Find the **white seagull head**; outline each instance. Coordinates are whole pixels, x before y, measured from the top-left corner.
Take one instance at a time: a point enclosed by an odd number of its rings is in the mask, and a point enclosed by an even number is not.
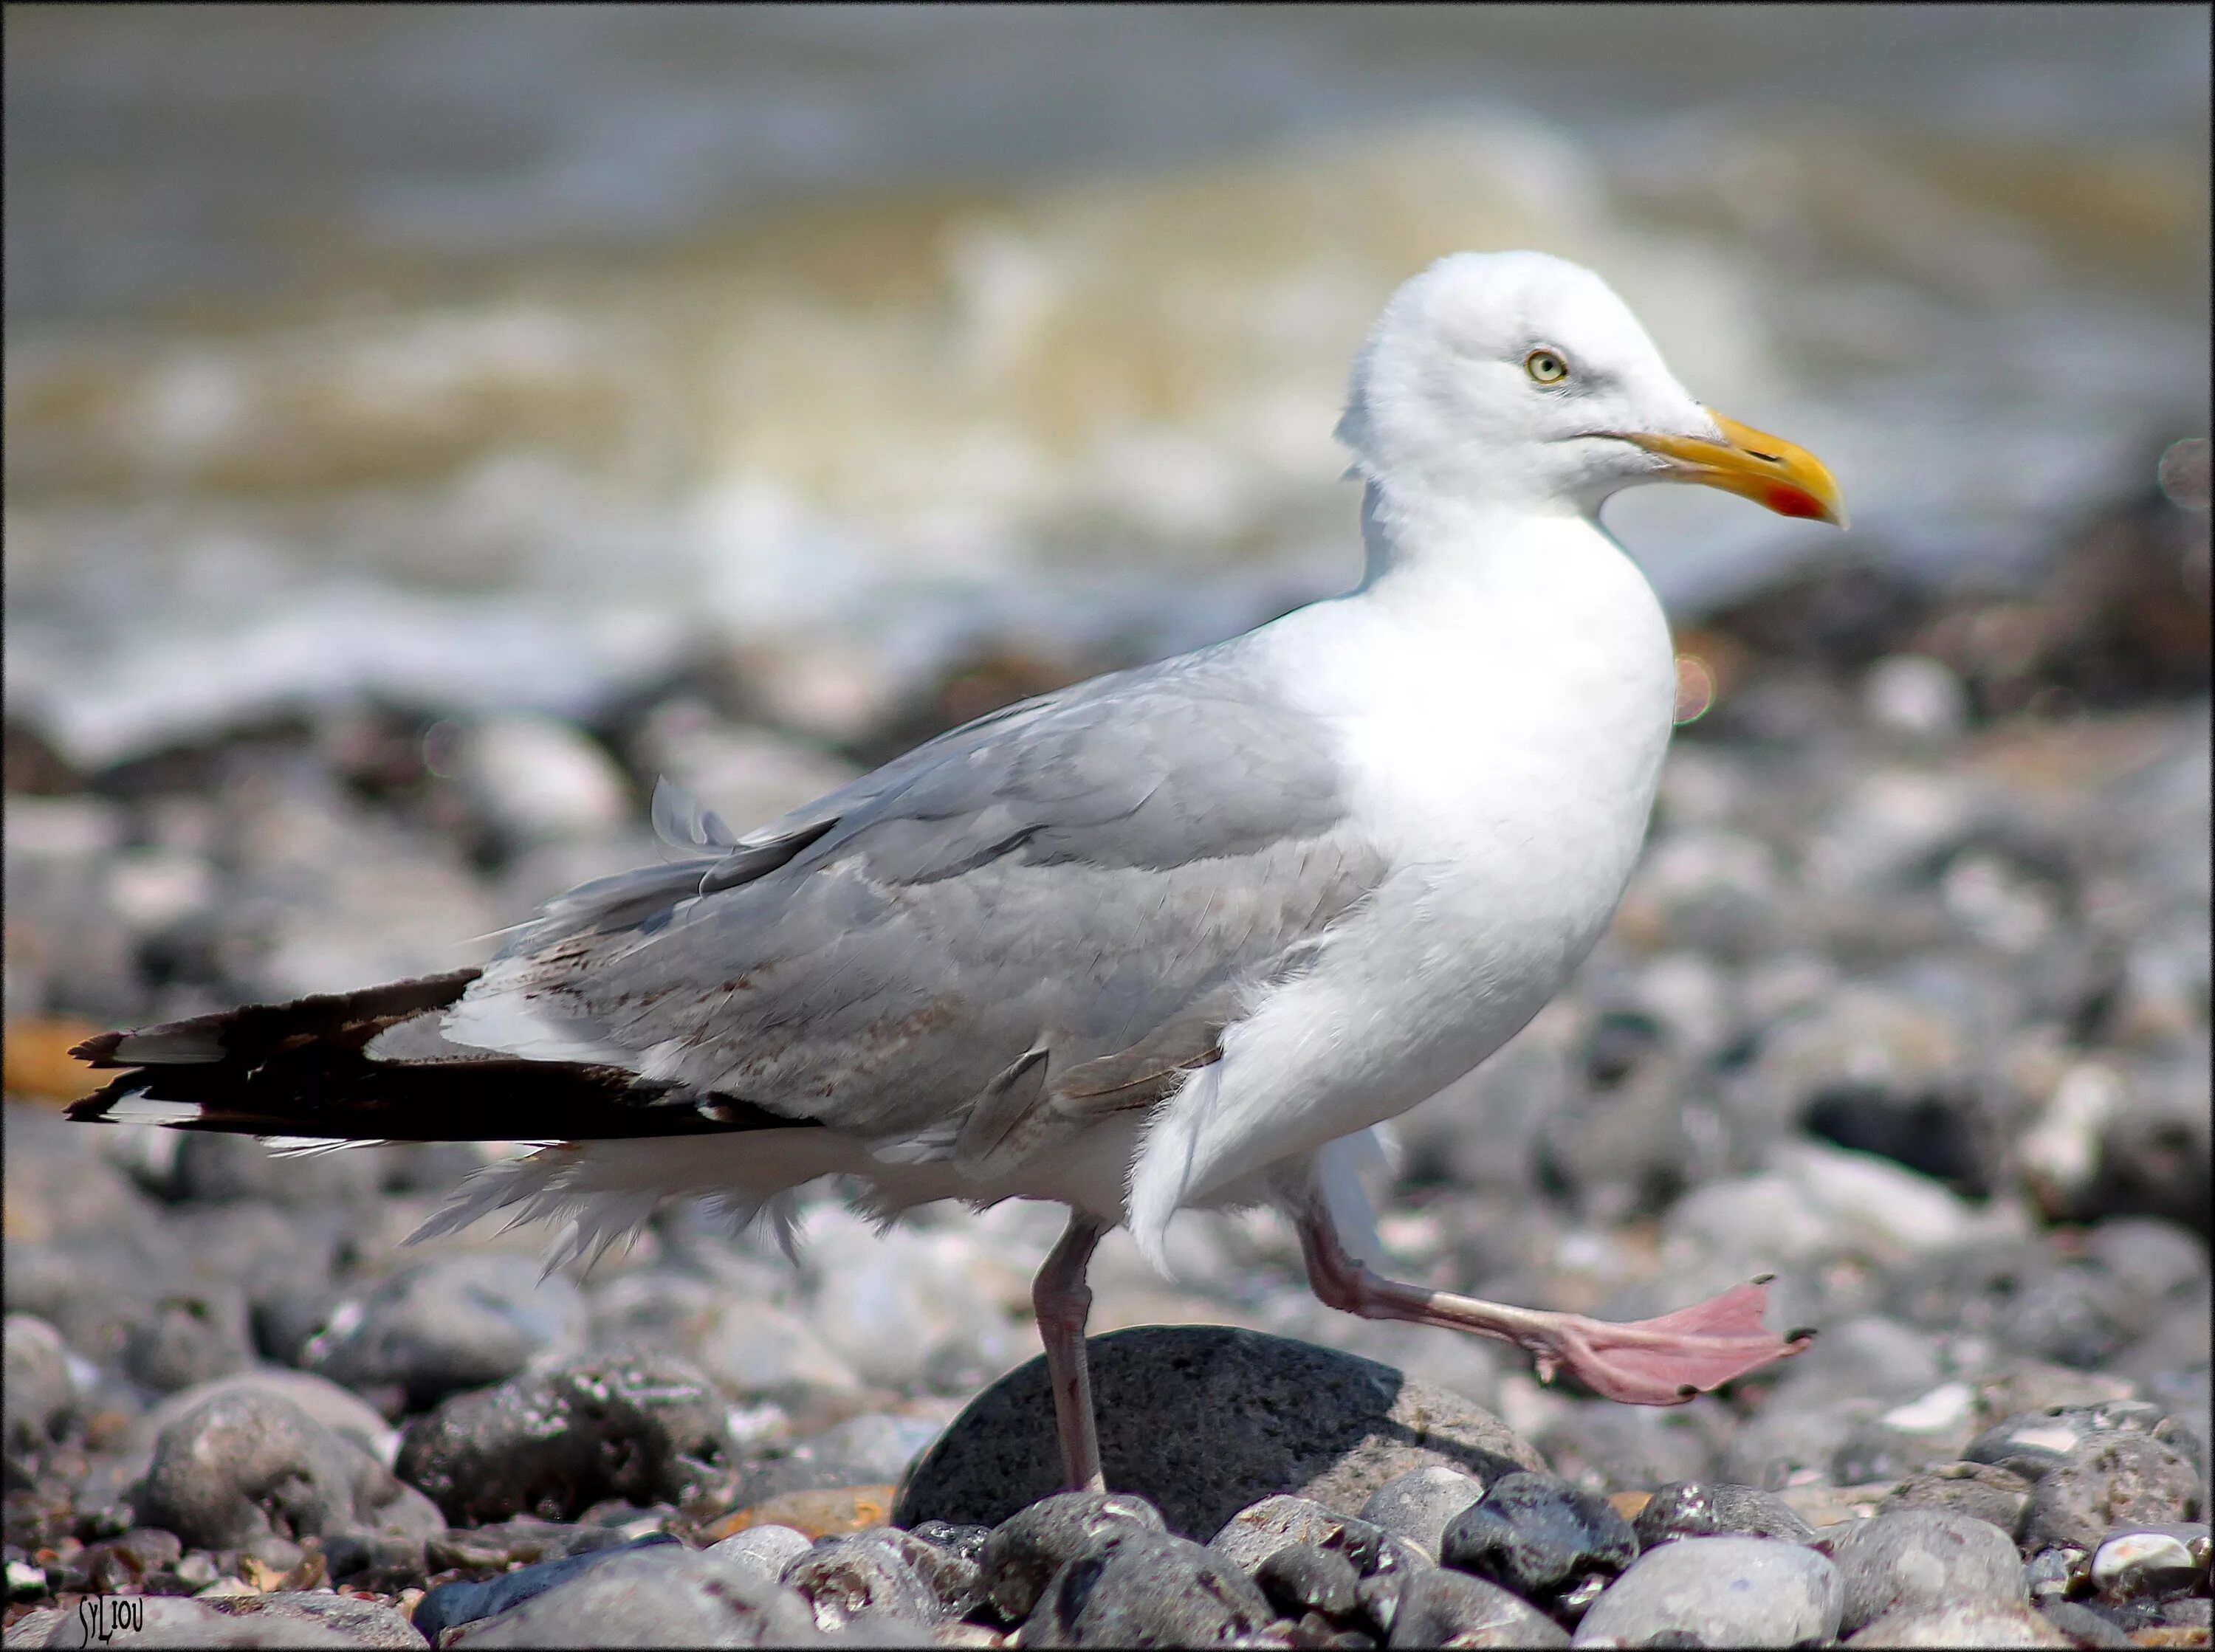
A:
[[[1534,512],[1592,512],[1615,491],[1645,481],[1692,481],[1739,493],[1780,513],[1844,524],[1844,506],[1831,474],[1806,450],[1712,413],[1680,385],[1628,306],[1591,270],[1541,252],[1451,254],[1402,285],[1390,299],[1357,360],[1340,438],[1357,454],[1357,468],[1391,495],[1408,491]]]

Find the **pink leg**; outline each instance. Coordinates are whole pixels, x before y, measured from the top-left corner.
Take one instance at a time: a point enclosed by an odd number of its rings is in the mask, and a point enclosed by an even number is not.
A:
[[[1515,1343],[1534,1355],[1542,1382],[1564,1370],[1601,1397],[1629,1404],[1669,1405],[1682,1402],[1774,1360],[1796,1355],[1811,1344],[1814,1333],[1805,1330],[1781,1338],[1762,1326],[1767,1279],[1739,1287],[1711,1300],[1648,1320],[1626,1324],[1496,1304],[1380,1278],[1347,1253],[1320,1200],[1310,1200],[1299,1217],[1299,1230],[1311,1288],[1326,1305],[1366,1318],[1398,1319],[1469,1331]]]
[[[1101,1225],[1074,1211],[1069,1227],[1041,1266],[1034,1284],[1034,1306],[1047,1362],[1067,1490],[1105,1490],[1084,1344],[1084,1330],[1092,1297],[1084,1278],[1088,1263],[1104,1230]]]

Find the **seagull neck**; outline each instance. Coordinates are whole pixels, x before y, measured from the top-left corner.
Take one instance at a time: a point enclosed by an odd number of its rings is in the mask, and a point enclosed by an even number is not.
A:
[[[1572,506],[1545,512],[1502,501],[1390,495],[1373,480],[1365,489],[1362,518],[1365,559],[1365,578],[1353,594],[1384,609],[1406,609],[1412,615],[1460,609],[1471,601],[1491,604],[1531,578],[1549,586],[1574,573],[1569,566],[1595,555],[1611,562],[1623,556],[1620,548],[1593,519]]]

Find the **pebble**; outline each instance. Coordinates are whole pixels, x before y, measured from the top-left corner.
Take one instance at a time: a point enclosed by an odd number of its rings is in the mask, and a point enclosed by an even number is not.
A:
[[[1957,1513],[1935,1509],[1908,1509],[1884,1514],[1851,1527],[1832,1540],[1831,1550],[1845,1591],[1841,1628],[1849,1634],[1895,1611],[1912,1612],[1948,1605],[2018,1606],[2028,1597],[2023,1564],[2008,1535],[1990,1524]]]
[[[112,1634],[108,1643],[124,1647],[134,1643],[169,1648],[359,1648],[365,1644],[427,1645],[420,1636],[411,1642],[370,1642],[305,1612],[265,1609],[243,1618],[224,1609],[230,1603],[224,1600],[146,1596],[134,1601],[130,1608],[135,1631]],[[50,1608],[29,1613],[8,1631],[9,1649],[76,1648],[92,1643],[80,1602],[65,1611]]]
[[[715,1316],[698,1344],[700,1366],[727,1390],[746,1400],[790,1404],[819,1394],[852,1394],[862,1390],[862,1380],[850,1364],[831,1349],[807,1321],[796,1314],[765,1303],[733,1303]]]
[[[850,1533],[886,1524],[889,1519],[897,1488],[887,1484],[787,1492],[739,1508],[711,1522],[703,1534],[716,1541],[764,1524],[786,1525],[813,1539]]]
[[[621,1646],[801,1646],[823,1643],[808,1603],[794,1590],[759,1582],[749,1569],[720,1563],[709,1553],[669,1544],[630,1550],[590,1566],[509,1609],[448,1631],[439,1637],[444,1647]],[[871,1643],[926,1645],[929,1638],[917,1626],[907,1638],[882,1636]]]
[[[610,1497],[641,1504],[684,1499],[723,1448],[725,1404],[704,1374],[676,1355],[636,1351],[575,1361],[487,1389],[458,1394],[408,1423],[396,1465],[402,1477],[424,1490],[456,1523],[474,1524],[525,1513],[564,1520]]]
[[[1442,1534],[1440,1557],[1444,1566],[1492,1579],[1526,1600],[1548,1600],[1564,1594],[1587,1576],[1611,1577],[1623,1571],[1639,1555],[1639,1543],[1629,1521],[1603,1498],[1549,1476],[1517,1472],[1495,1480],[1481,1501],[1457,1515]]]
[[[2105,1649],[2128,1649],[2136,1645],[2128,1633],[2103,1614],[2077,1602],[2056,1598],[2040,1603],[2036,1609],[2049,1625],[2062,1634],[2071,1645],[2082,1648]]]
[[[2119,1526],[2168,1523],[2196,1519],[2202,1511],[2202,1487],[2198,1472],[2186,1457],[2161,1441],[2140,1434],[2103,1434],[2085,1438],[2062,1462],[2039,1479],[2032,1495],[2024,1540],[2034,1548],[2065,1545],[2092,1551]]]
[[[10,1458],[35,1458],[52,1444],[54,1427],[77,1403],[76,1389],[62,1337],[50,1324],[28,1314],[8,1313],[4,1320],[5,1450]]]
[[[1359,1510],[1360,1518],[1407,1541],[1436,1563],[1444,1532],[1453,1518],[1485,1495],[1486,1482],[1460,1469],[1433,1465],[1392,1478],[1373,1492]]]
[[[1342,1554],[1306,1544],[1298,1544],[1274,1551],[1254,1572],[1255,1581],[1274,1606],[1287,1618],[1298,1619],[1311,1610],[1328,1618],[1341,1618],[1355,1610],[1361,1577],[1353,1563]]]
[[[1126,1494],[1066,1492],[1044,1497],[1019,1511],[992,1530],[979,1555],[981,1590],[1006,1620],[1019,1623],[1028,1618],[1049,1582],[1064,1565],[1098,1552],[1135,1533],[1164,1531],[1161,1514],[1144,1499]]]
[[[2022,1606],[1972,1603],[1892,1613],[1863,1629],[1844,1643],[1849,1647],[1875,1649],[2039,1648],[2070,1646],[2070,1639],[2041,1615]]]
[[[356,1523],[355,1483],[362,1467],[375,1465],[291,1402],[265,1392],[242,1389],[207,1400],[163,1430],[144,1484],[140,1508],[146,1523],[168,1528],[193,1546],[216,1549],[238,1548],[267,1534],[292,1538],[338,1533]]]
[[[1675,1631],[1699,1637],[1701,1643],[1715,1646],[1788,1647],[1828,1639],[1838,1631],[1844,1589],[1838,1569],[1828,1558],[1811,1548],[1746,1537],[1716,1536],[1671,1542],[1641,1557],[1589,1607],[1574,1633],[1574,1645],[1651,1645],[1654,1637]]]
[[[255,1352],[245,1294],[235,1285],[218,1285],[195,1290],[168,1292],[131,1329],[121,1352],[120,1367],[132,1379],[155,1393],[166,1394],[242,1370],[254,1362]]]
[[[788,1526],[764,1523],[712,1544],[709,1551],[725,1562],[747,1568],[764,1584],[780,1582],[785,1568],[810,1549],[812,1541],[807,1534]]]
[[[1392,1649],[1451,1647],[1564,1647],[1571,1643],[1568,1633],[1538,1610],[1494,1583],[1454,1570],[1430,1569],[1409,1576],[1398,1595],[1386,1644]]]
[[[1093,1337],[1088,1346],[1107,1480],[1153,1501],[1173,1533],[1206,1539],[1252,1499],[1253,1488],[1274,1484],[1351,1515],[1386,1480],[1435,1464],[1496,1473],[1504,1465],[1543,1471],[1539,1455],[1489,1411],[1375,1362],[1287,1339],[1223,1326],[1149,1326]],[[930,1518],[995,1525],[1058,1485],[1061,1474],[1043,1358],[1027,1362],[973,1400],[918,1465],[901,1496],[894,1522],[905,1527]]]
[[[505,1612],[615,1555],[676,1541],[673,1538],[660,1535],[641,1538],[630,1545],[617,1544],[521,1565],[485,1582],[458,1581],[428,1590],[417,1605],[411,1620],[421,1634],[434,1643],[443,1630]],[[439,1558],[452,1561],[451,1552]]]
[[[400,1612],[381,1602],[322,1590],[296,1590],[211,1600],[206,1602],[214,1610],[242,1624],[265,1624],[288,1622],[320,1626],[337,1632],[351,1645],[396,1649],[420,1649],[429,1643],[427,1633]]]
[[[2033,1482],[2012,1470],[1989,1464],[1963,1461],[1940,1465],[1903,1480],[1887,1500],[1886,1509],[1929,1508],[1949,1511],[1988,1522],[2016,1539],[2021,1533],[2028,1514]]]
[[[976,1599],[977,1567],[942,1553],[895,1527],[821,1539],[787,1565],[781,1582],[808,1600],[816,1626],[829,1634],[854,1629],[866,1635],[882,1624],[931,1625],[949,1616],[958,1618]],[[948,1576],[949,1588],[935,1589],[918,1571],[917,1560],[928,1564],[943,1561]]]
[[[1165,1533],[1136,1529],[1098,1554],[1066,1564],[1056,1572],[1022,1626],[1023,1647],[1176,1648],[1217,1645],[1258,1635],[1277,1615],[1264,1595],[1245,1573],[1200,1544]]]
[[[1773,1496],[1752,1487],[1723,1483],[1681,1482],[1661,1486],[1638,1512],[1633,1528],[1641,1551],[1684,1539],[1734,1534],[1805,1544],[1814,1539],[1814,1529],[1789,1506]]]
[[[2114,1600],[2164,1597],[2191,1592],[2207,1576],[2210,1548],[2209,1529],[2204,1523],[2122,1532],[2105,1540],[2092,1555],[2089,1569],[2093,1582],[2103,1598]]]
[[[518,1255],[466,1253],[437,1257],[408,1267],[366,1290],[341,1296],[302,1352],[305,1367],[360,1392],[399,1387],[410,1410],[426,1410],[455,1392],[483,1387],[515,1374],[536,1356],[566,1358],[582,1349],[587,1308],[575,1285],[532,1258]]]

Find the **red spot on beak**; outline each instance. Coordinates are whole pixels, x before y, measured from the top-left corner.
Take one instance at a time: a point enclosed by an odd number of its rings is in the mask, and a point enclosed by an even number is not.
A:
[[[1821,504],[1810,494],[1798,488],[1778,485],[1767,489],[1764,502],[1769,509],[1780,515],[1795,517],[1822,519],[1827,515]]]

